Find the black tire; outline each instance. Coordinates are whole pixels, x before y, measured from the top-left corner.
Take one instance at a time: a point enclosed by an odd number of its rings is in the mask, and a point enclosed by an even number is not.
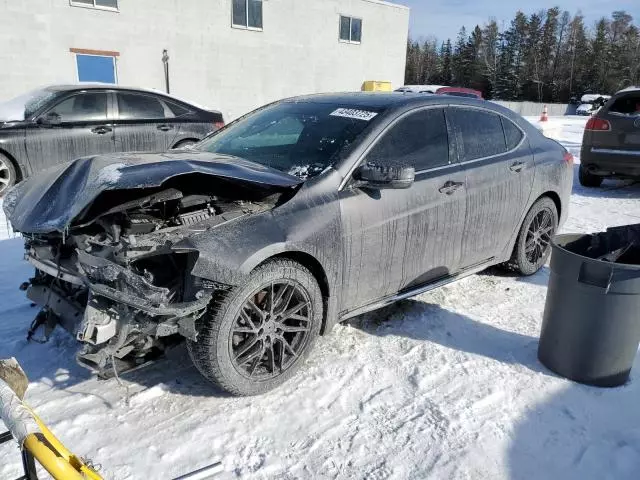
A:
[[[545,264],[551,252],[551,239],[558,229],[558,212],[555,204],[549,197],[542,197],[534,203],[522,223],[511,258],[507,265],[518,273],[525,276],[533,275]],[[548,232],[543,235],[540,233],[548,227],[543,227],[549,219]],[[537,235],[532,234],[532,230],[539,230]],[[534,245],[532,251],[532,242]]]
[[[13,186],[16,182],[17,178],[17,174],[14,166],[12,161],[7,157],[0,152],[0,198],[3,197],[7,190]]]
[[[194,140],[184,140],[179,142],[172,148],[175,149],[182,149],[190,147],[196,144],[198,142]]]
[[[580,164],[579,171],[579,181],[582,186],[587,187],[595,188],[600,187],[603,181],[603,177],[597,176],[590,173]]]
[[[323,315],[323,304],[321,292],[316,280],[308,269],[294,261],[283,259],[276,259],[257,267],[251,274],[246,284],[216,295],[205,315],[195,323],[198,334],[197,341],[186,341],[193,362],[203,376],[225,390],[235,395],[256,395],[264,393],[280,385],[295,375],[307,357],[320,331]],[[291,316],[301,317],[305,316],[310,320],[290,319],[278,320],[282,313],[292,311],[302,303],[306,305],[298,310],[301,314]],[[266,318],[260,318],[256,310],[247,306],[251,300],[254,306],[264,307]],[[269,315],[269,297],[276,300]],[[299,303],[290,308],[294,296]],[[306,324],[309,328],[304,332],[300,331]]]

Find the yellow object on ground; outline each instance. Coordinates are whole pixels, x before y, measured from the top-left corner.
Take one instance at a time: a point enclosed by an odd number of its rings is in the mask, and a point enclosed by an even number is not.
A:
[[[43,466],[48,473],[56,480],[103,480],[100,475],[80,458],[70,452],[53,434],[37,415],[25,404],[14,389],[16,385],[28,384],[26,376],[14,358],[4,361],[0,374],[0,418],[7,426],[11,435],[3,435],[3,443],[14,437],[23,451],[23,465],[25,469],[25,475],[21,478],[32,479],[38,479],[33,462],[34,459]],[[24,395],[24,388],[17,388],[19,394]],[[24,382],[16,381],[23,377]]]
[[[42,436],[45,442],[41,442],[37,434],[31,434],[25,440],[24,448],[27,448],[33,455],[36,460],[56,479],[79,479],[102,480],[102,477],[90,467],[85,464],[80,458],[70,452],[53,434],[37,415],[32,410],[31,412],[42,432]],[[56,455],[55,459],[50,456]],[[42,450],[44,448],[49,451]]]
[[[365,81],[362,86],[361,91],[370,91],[391,92],[392,90],[392,86],[391,82],[387,81]]]

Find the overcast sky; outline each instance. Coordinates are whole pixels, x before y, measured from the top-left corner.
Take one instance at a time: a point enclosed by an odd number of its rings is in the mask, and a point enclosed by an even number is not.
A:
[[[410,33],[413,38],[434,36],[441,41],[447,38],[455,39],[460,27],[464,25],[468,29],[473,29],[477,23],[482,26],[490,17],[495,17],[500,26],[503,21],[507,26],[516,13],[518,2],[510,2],[503,0],[395,0],[396,2],[411,7],[411,20]],[[609,16],[614,10],[625,10],[635,17],[636,24],[640,24],[640,0],[535,0],[526,3],[526,7],[521,7],[527,15],[541,9],[556,6],[573,14],[580,10],[585,17],[587,26],[591,27],[597,19],[603,16]],[[507,6],[509,3],[515,7]]]

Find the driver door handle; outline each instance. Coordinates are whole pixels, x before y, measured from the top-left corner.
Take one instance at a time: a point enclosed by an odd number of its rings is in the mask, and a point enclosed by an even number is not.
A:
[[[519,173],[522,171],[525,165],[525,163],[523,162],[515,162],[509,166],[509,168],[512,172]]]
[[[459,182],[447,181],[443,186],[439,188],[439,192],[445,194],[450,195],[452,194],[464,185],[463,183]]]
[[[107,126],[99,126],[92,129],[91,128],[91,132],[96,134],[103,135],[112,131],[112,128]]]
[[[173,127],[169,125],[166,124],[162,124],[157,127],[158,130],[165,131],[165,132],[171,130]]]

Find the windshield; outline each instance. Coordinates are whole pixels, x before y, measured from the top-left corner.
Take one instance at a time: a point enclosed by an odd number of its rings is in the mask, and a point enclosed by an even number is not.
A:
[[[0,121],[4,122],[15,121],[22,121],[29,117],[56,95],[57,91],[49,89],[36,89],[4,102],[0,102]]]
[[[331,103],[305,102],[284,102],[257,111],[200,143],[196,148],[204,151],[237,156],[305,179],[315,176],[334,164],[342,150],[352,144],[380,113],[381,109],[365,107],[353,107]]]

